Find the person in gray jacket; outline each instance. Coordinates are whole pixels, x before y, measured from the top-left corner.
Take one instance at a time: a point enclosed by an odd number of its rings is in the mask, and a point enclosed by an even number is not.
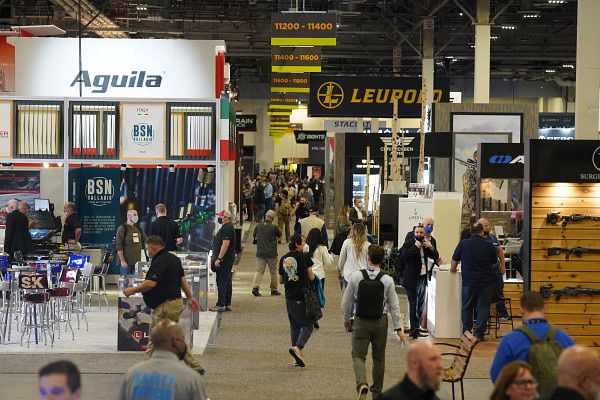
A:
[[[172,321],[166,319],[158,322],[151,333],[151,339],[156,349],[150,359],[140,362],[129,369],[126,374],[119,390],[118,400],[139,400],[152,398],[186,400],[207,400],[204,384],[200,374],[187,366],[182,361],[187,351],[187,345],[182,328]]]
[[[277,277],[278,273],[277,268],[277,248],[278,240],[282,235],[281,230],[273,222],[276,215],[275,211],[270,210],[265,213],[265,220],[257,225],[254,232],[254,236],[256,240],[257,248],[256,256],[257,260],[257,269],[254,275],[252,294],[257,297],[261,295],[259,289],[267,264],[268,265],[271,279],[270,282],[271,296],[280,295],[277,284]]]

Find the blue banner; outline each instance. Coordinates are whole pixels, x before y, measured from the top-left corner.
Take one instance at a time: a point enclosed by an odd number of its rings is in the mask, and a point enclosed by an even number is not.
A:
[[[81,220],[83,227],[81,242],[94,245],[110,245],[120,223],[119,193],[120,175],[120,169],[102,168],[80,168],[69,171],[70,193],[70,199],[76,203],[77,213]]]

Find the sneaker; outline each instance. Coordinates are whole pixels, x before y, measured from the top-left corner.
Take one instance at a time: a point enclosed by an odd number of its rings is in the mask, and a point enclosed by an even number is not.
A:
[[[499,318],[501,319],[499,320],[505,321],[509,321],[512,319],[508,316],[503,316]]]
[[[419,330],[419,332],[429,334],[429,333],[428,329],[420,327]]]
[[[209,307],[209,311],[216,312],[222,312],[226,311],[226,307],[219,306]]]
[[[289,349],[290,356],[291,354],[300,367],[305,367],[305,364],[301,350],[296,346],[294,346]]]
[[[232,307],[229,305],[225,307],[225,311],[229,312],[232,311]]]
[[[280,294],[282,293],[277,290],[271,290],[271,296],[277,296],[282,295]]]
[[[320,329],[320,327],[318,323],[318,322],[314,321],[316,322],[313,322],[313,325],[314,329]]]
[[[259,291],[259,288],[253,288],[252,290],[252,294],[256,297],[260,297],[261,295]]]
[[[300,365],[295,361],[293,361],[292,366],[299,367]]]
[[[366,400],[368,395],[369,389],[368,385],[364,384],[361,384],[357,389],[358,396],[358,400]]]

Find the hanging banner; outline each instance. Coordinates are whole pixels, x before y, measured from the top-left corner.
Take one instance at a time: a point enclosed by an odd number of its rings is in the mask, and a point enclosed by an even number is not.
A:
[[[359,126],[362,127],[363,132],[371,132],[371,121],[362,121],[362,123],[358,121],[352,120],[324,120],[324,130],[331,132],[338,132],[342,133],[347,132],[357,132]],[[378,126],[380,131],[386,129],[386,121],[379,121]]]
[[[325,161],[325,143],[323,139],[318,141],[312,141],[308,142],[309,148],[308,155],[309,153],[309,164],[324,165]]]
[[[326,131],[298,130],[294,130],[295,140],[298,144],[311,142],[312,141],[324,141],[326,136]]]
[[[309,117],[378,117],[391,118],[393,114],[393,104],[396,98],[399,104],[398,113],[399,118],[421,118],[422,84],[419,78],[403,78],[391,76],[385,77],[331,76],[323,75],[312,75],[310,81],[308,112]],[[449,79],[438,79],[433,92],[433,103],[448,102],[449,98]]]
[[[271,63],[271,71],[276,73],[285,72],[290,72],[294,73],[303,72],[321,72],[321,47],[280,47],[272,46]]]
[[[364,157],[366,147],[370,145],[371,158],[383,157],[385,145],[387,144],[388,155],[391,160],[391,134],[381,134],[345,133],[345,139],[347,144],[345,155],[348,157]],[[426,133],[424,152],[424,157],[434,157],[447,158],[452,157],[452,133],[437,132],[435,133]],[[420,149],[420,133],[408,133],[404,135],[404,156],[410,158],[418,158]],[[399,133],[397,141],[397,155],[402,156],[402,137]]]
[[[479,164],[478,168],[481,178],[516,179],[524,179],[524,143],[479,143],[479,158],[478,156]]]
[[[600,141],[592,140],[580,140],[558,141],[533,139],[525,143],[525,150],[526,166],[525,179],[531,182],[545,182],[600,183]]]
[[[121,129],[122,134],[121,139],[121,158],[134,160],[137,159],[165,159],[165,105],[162,103],[144,104],[126,103],[121,105],[122,124]]]
[[[271,75],[271,84],[270,91],[274,93],[309,93],[309,83],[310,81],[308,73],[273,73]]]
[[[538,139],[557,140],[575,140],[575,113],[539,113],[539,124]]]
[[[236,115],[236,126],[238,132],[256,132],[257,128],[257,115],[240,115]]]
[[[69,170],[70,201],[75,202],[83,227],[81,242],[95,245],[111,243],[113,238],[120,223],[120,197],[119,193],[120,177],[120,170],[115,168],[81,168]]]
[[[0,101],[0,158],[11,158],[12,154],[12,103],[8,101]]]
[[[314,12],[286,12],[272,14],[271,23],[271,46],[335,46],[337,29],[336,20],[336,14],[332,13]]]

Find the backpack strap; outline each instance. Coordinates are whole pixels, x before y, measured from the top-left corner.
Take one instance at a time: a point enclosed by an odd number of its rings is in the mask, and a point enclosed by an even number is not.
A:
[[[381,270],[375,278],[375,280],[381,280],[381,279],[384,275],[384,274]]]
[[[551,324],[550,323],[549,328],[547,334],[546,333],[547,340],[552,342],[557,340],[556,339],[557,327]]]
[[[363,269],[362,271],[361,269],[361,272],[363,276],[364,279],[366,280],[370,279],[367,271]]]
[[[540,341],[536,334],[528,327],[524,325],[521,325],[515,329],[515,331],[519,331],[525,334],[531,342],[533,344],[534,344]]]

